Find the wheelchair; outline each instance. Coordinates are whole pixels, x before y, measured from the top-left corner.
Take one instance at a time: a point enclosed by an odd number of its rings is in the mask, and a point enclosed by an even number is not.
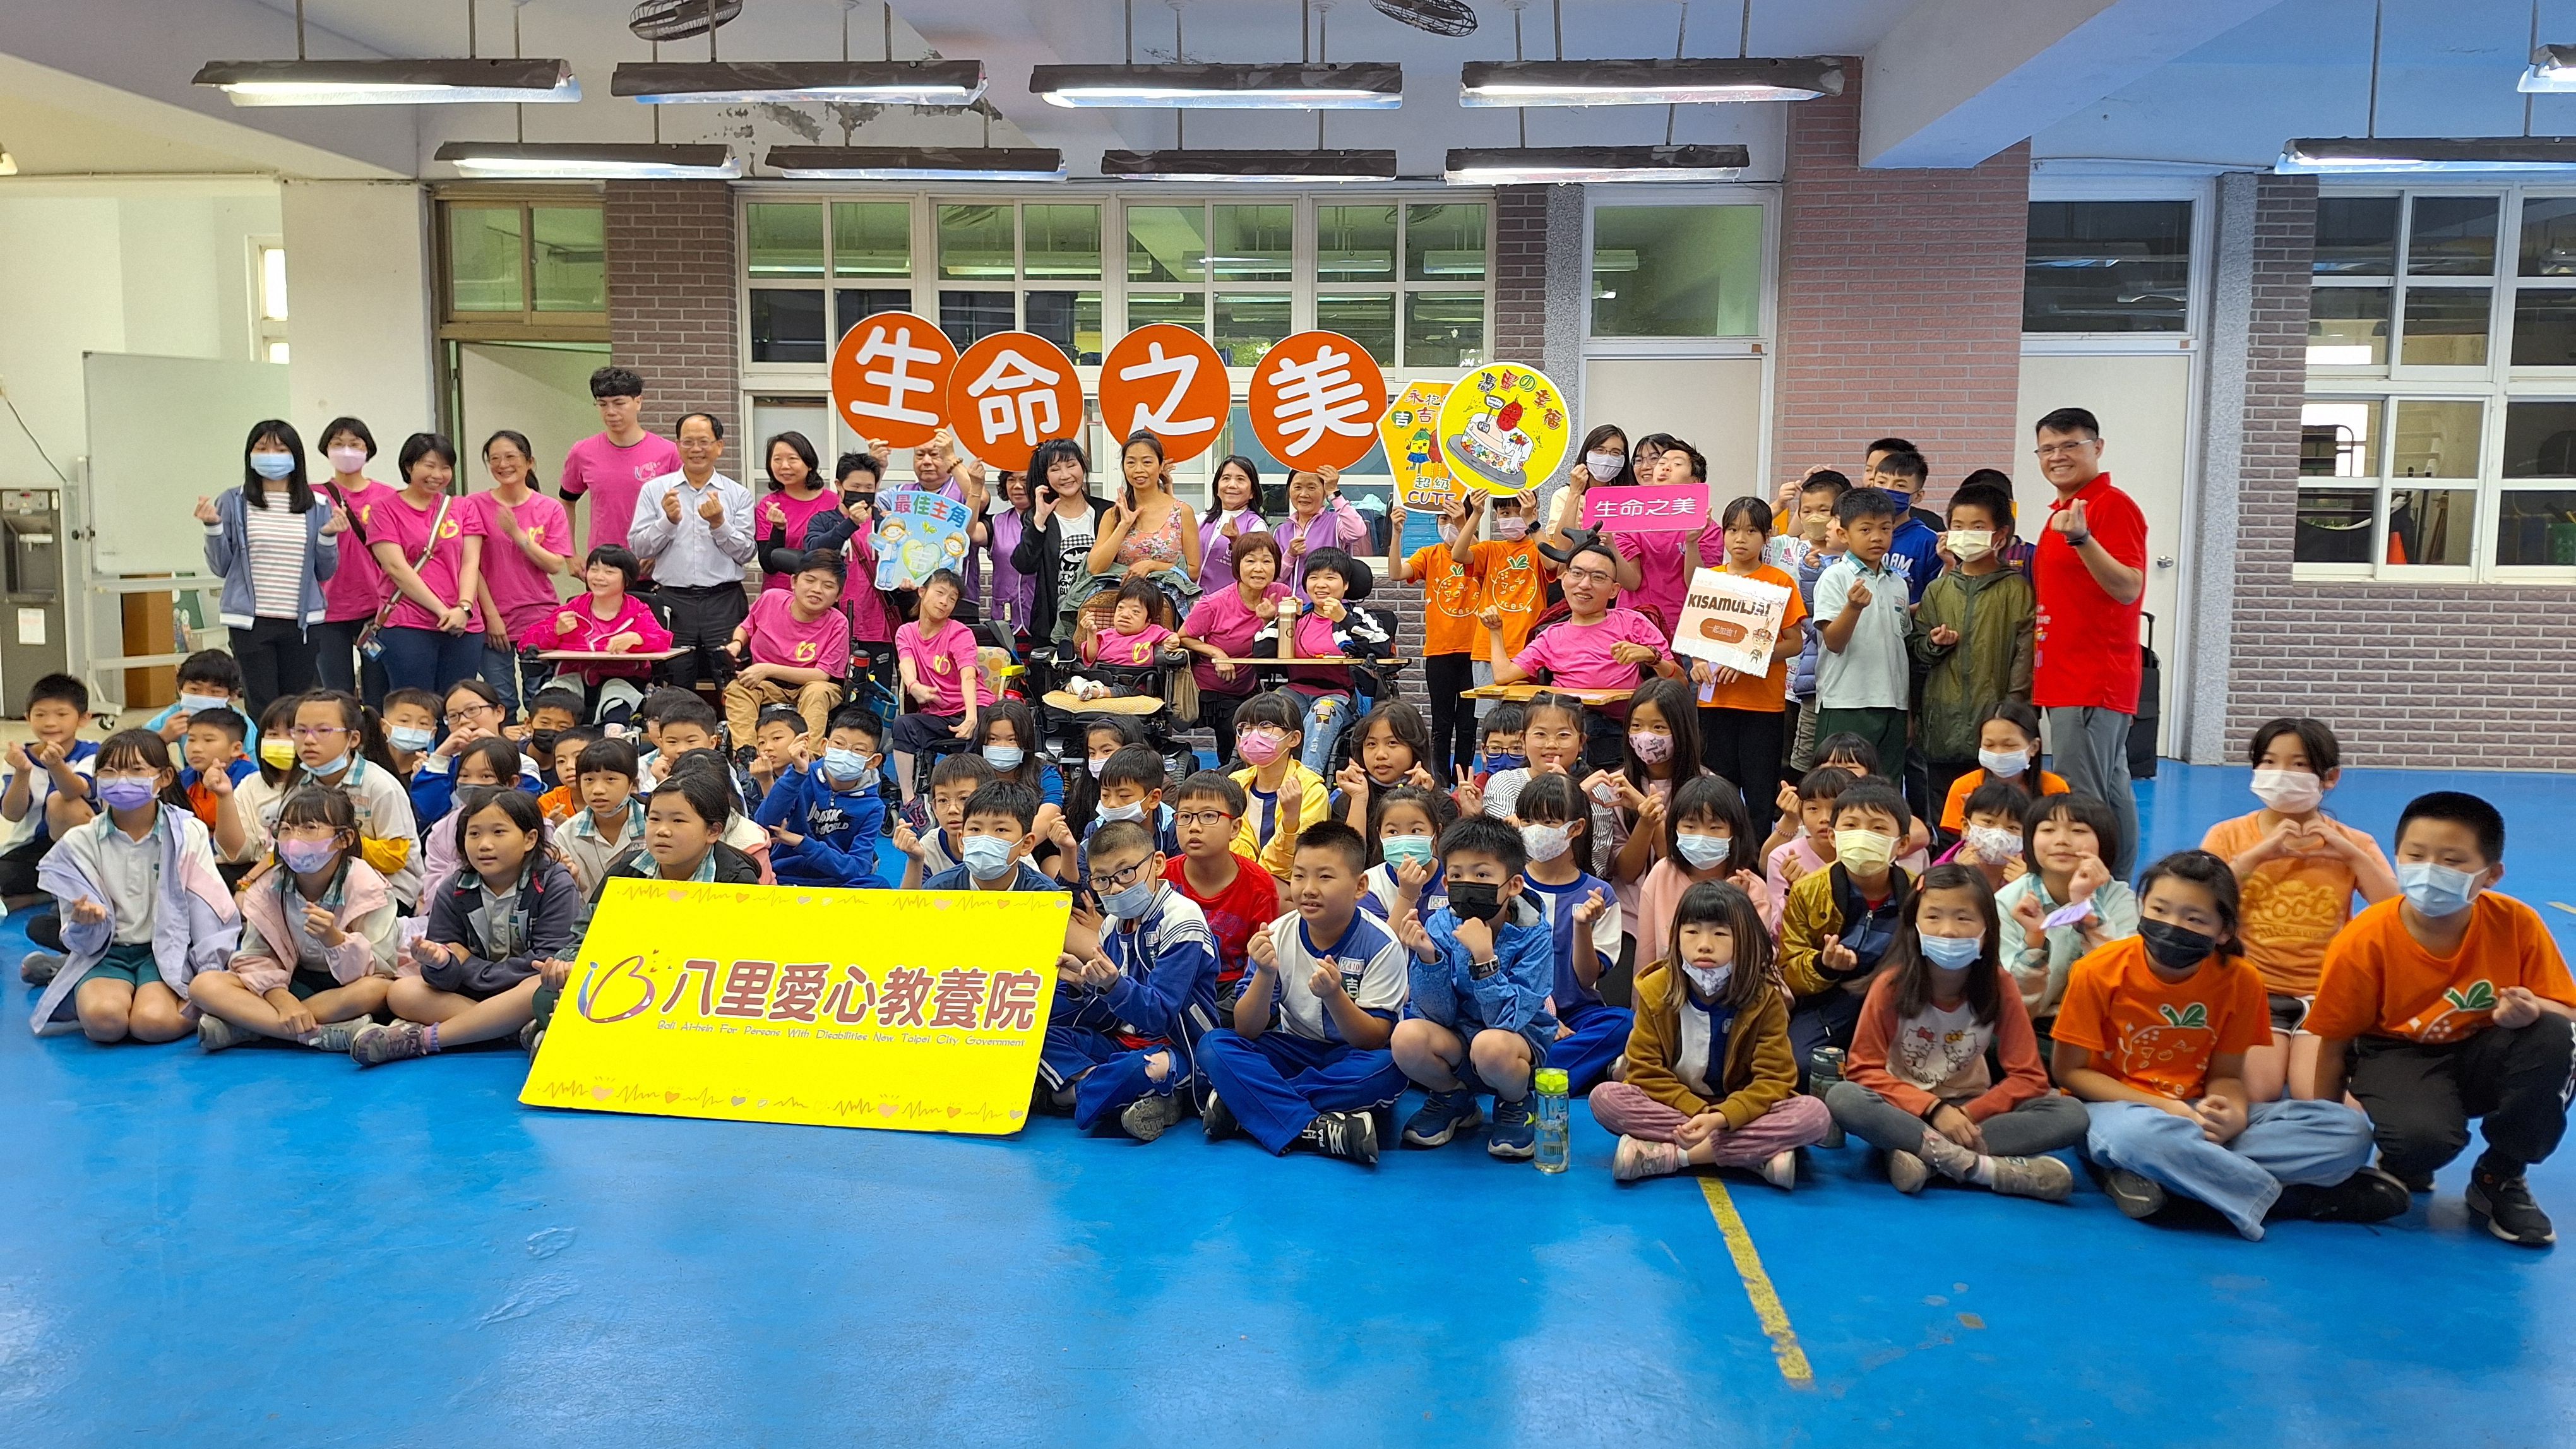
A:
[[[1064,767],[1067,760],[1078,771],[1087,754],[1086,736],[1092,722],[1117,716],[1138,722],[1149,744],[1164,758],[1167,778],[1174,783],[1199,769],[1197,752],[1180,735],[1196,727],[1195,710],[1184,720],[1170,702],[1178,685],[1189,680],[1190,654],[1169,646],[1146,664],[1080,663],[1077,650],[1049,648],[1042,675],[1046,686],[1036,700],[1042,746]],[[1086,637],[1107,627],[1116,604],[1115,596],[1102,594],[1082,605],[1076,637]],[[1076,676],[1111,688],[1109,696],[1084,699],[1068,688]],[[1187,692],[1194,698],[1194,680]]]

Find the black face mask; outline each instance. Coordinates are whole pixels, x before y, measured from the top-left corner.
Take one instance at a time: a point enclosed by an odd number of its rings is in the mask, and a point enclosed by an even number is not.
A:
[[[559,731],[543,730],[532,732],[527,739],[540,763],[550,766],[553,761],[556,747],[562,737]]]
[[[1492,922],[1501,912],[1500,886],[1491,883],[1451,882],[1448,887],[1450,909],[1462,920]]]
[[[872,508],[877,495],[872,492],[844,492],[841,496],[841,506],[845,511],[853,507],[864,506]]]
[[[2139,934],[2151,959],[2158,965],[2170,970],[2185,970],[2198,965],[2215,951],[2219,943],[2211,936],[2163,921],[2140,920]]]

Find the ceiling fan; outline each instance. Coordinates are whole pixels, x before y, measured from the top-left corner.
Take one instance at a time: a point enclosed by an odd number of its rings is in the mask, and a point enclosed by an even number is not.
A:
[[[736,18],[742,9],[742,0],[642,0],[630,14],[629,29],[637,38],[655,42],[676,40],[702,35]]]
[[[1371,0],[1373,7],[1385,16],[1435,35],[1452,38],[1467,36],[1475,32],[1478,23],[1476,15],[1463,0]]]

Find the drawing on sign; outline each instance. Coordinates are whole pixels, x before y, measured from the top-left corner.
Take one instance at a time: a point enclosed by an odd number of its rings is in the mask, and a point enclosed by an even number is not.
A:
[[[1480,368],[1452,386],[1443,402],[1436,437],[1459,482],[1494,492],[1524,493],[1552,474],[1565,451],[1571,421],[1560,393],[1546,375],[1520,365],[1497,365]]]

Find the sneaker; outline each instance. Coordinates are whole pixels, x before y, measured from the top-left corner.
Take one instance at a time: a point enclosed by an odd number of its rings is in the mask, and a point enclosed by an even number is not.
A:
[[[201,1049],[209,1053],[219,1051],[257,1039],[259,1035],[210,1013],[201,1013],[197,1023],[197,1036]]]
[[[1992,1190],[2001,1195],[2032,1198],[2050,1202],[2063,1201],[2072,1193],[2073,1173],[2063,1161],[2050,1155],[2033,1156],[1998,1156],[1991,1158]]]
[[[1474,1128],[1481,1120],[1475,1096],[1463,1089],[1455,1092],[1436,1092],[1429,1094],[1424,1104],[1405,1124],[1400,1140],[1407,1147],[1434,1148],[1448,1144],[1459,1131]]]
[[[521,1028],[518,1034],[518,1042],[524,1051],[533,1056],[536,1052],[545,1030],[544,1026],[540,1021],[533,1019]]]
[[[1217,1094],[1209,1092],[1202,1109],[1202,1122],[1204,1134],[1209,1141],[1223,1140],[1234,1135],[1238,1128],[1237,1119]]]
[[[1490,1156],[1505,1160],[1528,1160],[1535,1155],[1535,1125],[1533,1108],[1528,1096],[1518,1102],[1496,1101],[1487,1148]]]
[[[2389,1175],[2405,1186],[2410,1194],[2428,1194],[2435,1191],[2435,1175],[2431,1170],[2413,1176],[2398,1173],[2388,1167],[2386,1160],[2383,1155],[2377,1164],[2378,1170]]]
[[[1797,1173],[1797,1158],[1795,1149],[1788,1149],[1774,1154],[1764,1162],[1759,1170],[1763,1179],[1773,1185],[1784,1190],[1793,1190]]]
[[[2379,1222],[2404,1214],[2412,1199],[2401,1180],[2375,1168],[2363,1168],[2342,1182],[2328,1186],[2293,1185],[2286,1189],[2275,1209],[2274,1216],[2333,1222]]]
[[[336,1054],[346,1054],[356,1033],[372,1024],[368,1018],[362,1017],[350,1021],[321,1024],[317,1029],[316,1038],[309,1044],[315,1049]]]
[[[1892,1151],[1887,1154],[1886,1170],[1890,1182],[1900,1193],[1910,1195],[1918,1193],[1927,1182],[1931,1171],[1922,1157],[1910,1152]]]
[[[31,951],[22,956],[21,977],[26,984],[39,987],[49,985],[65,963],[64,955],[42,951]]]
[[[2481,1166],[2473,1171],[2466,1195],[2470,1213],[2484,1220],[2491,1234],[2506,1242],[2528,1247],[2544,1247],[2554,1243],[2554,1226],[2530,1195],[2523,1175],[2503,1177]]]
[[[1676,1174],[1682,1170],[1687,1161],[1685,1151],[1673,1143],[1651,1141],[1623,1135],[1618,1140],[1614,1155],[1613,1169],[1615,1182],[1630,1182],[1649,1177]]]
[[[373,1066],[407,1058],[429,1055],[423,1028],[410,1022],[398,1022],[391,1025],[369,1024],[352,1034],[349,1047],[350,1056],[361,1066]]]
[[[1317,1114],[1293,1144],[1322,1155],[1349,1161],[1364,1166],[1374,1166],[1379,1156],[1374,1121],[1368,1113],[1324,1111]]]
[[[1149,1093],[1123,1108],[1118,1119],[1120,1128],[1139,1142],[1153,1142],[1181,1116],[1180,1101],[1177,1093]]]
[[[2167,1194],[2162,1186],[2143,1176],[2125,1169],[2111,1168],[2104,1175],[2104,1188],[2122,1214],[2132,1219],[2144,1219],[2162,1210],[2167,1200]]]
[[[1954,1181],[1967,1182],[1977,1163],[1978,1154],[1926,1127],[1922,1144],[1912,1155],[1920,1157],[1925,1165]]]

